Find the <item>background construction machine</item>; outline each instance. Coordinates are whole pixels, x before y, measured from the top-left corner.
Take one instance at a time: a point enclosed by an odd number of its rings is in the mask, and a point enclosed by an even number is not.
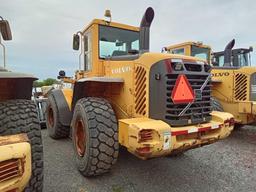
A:
[[[170,46],[164,48],[167,52],[180,54],[185,55],[194,56],[206,60],[213,65],[212,72],[211,70],[213,83],[212,94],[213,98],[212,98],[214,109],[220,111],[225,111],[233,114],[235,118],[236,124],[248,124],[255,123],[256,119],[256,68],[251,66],[251,59],[250,52],[252,52],[252,46],[248,49],[245,48],[233,49],[235,43],[234,39],[228,43],[224,51],[218,52],[211,52],[211,47],[201,43],[191,42],[187,42],[175,45]]]
[[[213,66],[220,67],[238,67],[238,68],[242,67],[246,67],[251,66],[251,54],[249,54],[253,51],[253,47],[245,48],[239,48],[233,49],[233,48],[235,44],[235,39],[234,39],[230,41],[225,48],[224,51],[216,52],[212,52],[211,54],[212,56],[211,61]]]
[[[67,137],[71,134],[75,151],[77,166],[80,172],[85,176],[98,175],[107,172],[116,161],[118,156],[119,145],[126,147],[128,151],[140,158],[145,159],[162,156],[166,156],[212,143],[228,136],[232,132],[234,120],[231,114],[223,112],[212,112],[210,101],[210,77],[210,66],[197,58],[185,56],[149,52],[149,36],[150,26],[154,16],[153,8],[148,8],[141,21],[140,28],[105,20],[95,19],[83,30],[73,35],[73,48],[77,50],[81,49],[80,67],[73,80],[66,77],[62,70],[58,77],[73,84],[73,89],[66,89],[54,90],[49,93],[46,120],[49,136],[55,139]],[[111,17],[108,10],[105,15]]]
[[[46,107],[48,98],[47,97],[47,93],[51,90],[55,88],[52,86],[43,86],[41,87],[33,87],[33,89],[32,94],[33,92],[32,99],[35,101],[37,108],[39,119],[41,129],[45,129],[46,127],[46,116],[45,118],[46,111]]]
[[[11,32],[8,21],[0,17],[0,44],[3,48],[4,63],[4,67],[0,67],[0,191],[3,192],[7,191],[10,192],[29,191],[38,192],[42,191],[43,185],[43,149],[40,128],[36,107],[34,103],[31,99],[32,89],[32,82],[37,79],[30,75],[11,72],[6,69],[5,58],[5,48],[1,41],[3,36],[3,40],[11,40],[12,38]]]

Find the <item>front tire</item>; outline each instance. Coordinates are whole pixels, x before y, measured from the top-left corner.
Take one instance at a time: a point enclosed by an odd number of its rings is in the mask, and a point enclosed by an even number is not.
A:
[[[31,148],[32,166],[32,174],[29,182],[24,191],[31,192],[41,192],[43,188],[43,147],[42,143],[41,132],[39,122],[37,111],[34,101],[28,100],[9,100],[11,101],[0,102],[0,136],[18,134],[22,133],[26,133],[30,141]]]
[[[104,99],[98,98],[88,97],[90,98],[83,98],[78,101],[75,107],[72,122],[72,137],[75,153],[77,166],[79,171],[86,177],[91,176],[99,175],[108,172],[111,168],[117,161],[119,146],[118,139],[118,130],[117,121],[113,110],[111,106],[108,101]]]

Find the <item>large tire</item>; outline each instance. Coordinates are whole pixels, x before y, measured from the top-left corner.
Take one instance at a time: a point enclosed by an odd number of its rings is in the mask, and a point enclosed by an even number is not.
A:
[[[224,112],[223,106],[222,105],[215,97],[211,97],[211,103],[212,109],[213,111],[217,111]]]
[[[41,132],[39,122],[37,111],[34,101],[26,100],[9,100],[11,101],[0,102],[0,136],[18,134],[22,133],[26,133],[30,141],[31,146],[32,166],[32,174],[29,182],[24,191],[31,192],[41,192],[43,188],[43,147],[42,143]]]
[[[62,125],[60,121],[59,110],[54,97],[52,94],[49,94],[46,109],[46,116],[45,114],[46,120],[46,124],[49,136],[54,139],[56,139],[65,138],[69,136],[70,130],[70,128],[71,127]]]
[[[111,106],[107,100],[100,98],[91,98],[83,98],[78,101],[75,107],[72,122],[72,137],[75,153],[77,166],[79,171],[86,177],[91,176],[99,175],[108,172],[117,160],[119,148],[118,137],[118,130],[117,121],[113,110]]]

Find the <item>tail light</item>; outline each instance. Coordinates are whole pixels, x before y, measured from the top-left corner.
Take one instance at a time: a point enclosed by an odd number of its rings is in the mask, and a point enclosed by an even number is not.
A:
[[[149,141],[153,139],[153,131],[149,129],[150,130],[141,130],[139,133],[139,142],[138,140],[139,144],[141,142],[145,142]]]
[[[0,163],[0,183],[4,181],[9,180],[11,179],[19,176],[22,175],[23,171],[21,164],[21,160],[19,159],[10,159],[12,160],[8,160],[1,162]]]
[[[150,148],[151,147],[140,147],[142,148],[137,148],[136,151],[140,156],[144,156],[151,153]]]
[[[234,126],[235,124],[235,119],[233,118],[232,117],[229,121],[229,126]]]
[[[5,192],[18,192],[18,188],[14,188],[16,189],[12,189]]]
[[[235,119],[234,118],[230,118],[230,119],[224,121],[225,124],[228,124],[228,126],[234,126],[235,124]]]

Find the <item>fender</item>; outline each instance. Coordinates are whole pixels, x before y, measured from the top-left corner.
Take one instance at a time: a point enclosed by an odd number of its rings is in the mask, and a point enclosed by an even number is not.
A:
[[[32,95],[32,90],[33,82],[38,79],[37,78],[33,76],[28,74],[18,73],[7,71],[7,70],[0,67],[0,100],[19,99],[25,99],[30,100]]]
[[[53,97],[56,103],[59,113],[59,119],[62,125],[66,126],[70,126],[72,118],[72,112],[70,107],[71,107],[69,103],[70,103],[70,95],[72,98],[72,90],[66,89],[61,90],[59,89],[54,89],[56,90],[52,90],[50,93]],[[71,96],[70,94],[71,92]]]
[[[121,78],[107,77],[91,77],[87,78],[83,78],[78,80],[74,85],[74,91],[72,101],[72,105],[71,109],[73,110],[77,101],[82,98],[85,97],[91,97],[89,96],[98,97],[104,97],[104,93],[106,90],[108,85],[123,85],[124,81],[125,80]]]

